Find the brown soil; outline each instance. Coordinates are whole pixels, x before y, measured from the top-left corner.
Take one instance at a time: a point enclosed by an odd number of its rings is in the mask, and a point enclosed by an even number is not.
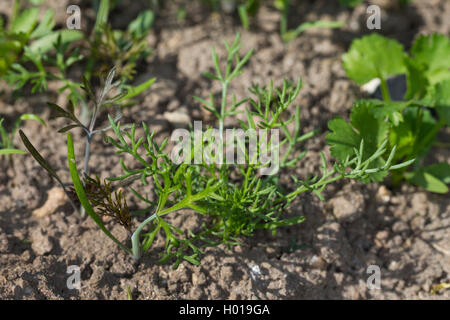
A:
[[[90,219],[81,220],[66,201],[43,217],[33,216],[32,211],[42,207],[54,191],[54,183],[30,156],[16,156],[14,160],[15,172],[6,166],[6,160],[0,164],[0,299],[127,299],[127,286],[135,299],[450,299],[450,289],[430,296],[431,286],[450,281],[450,200],[447,195],[434,195],[410,186],[393,189],[387,184],[364,185],[347,181],[336,184],[326,190],[327,202],[323,203],[311,195],[304,195],[297,199],[290,212],[306,216],[306,222],[294,227],[280,229],[276,236],[261,231],[249,239],[242,239],[242,245],[229,249],[222,246],[207,250],[200,267],[184,263],[175,271],[168,265],[155,265],[156,256],[151,254],[137,264],[106,237]],[[362,95],[358,87],[346,78],[340,58],[353,39],[369,32],[365,27],[365,4],[352,10],[343,8],[331,1],[302,1],[292,13],[291,20],[336,19],[347,21],[347,27],[340,30],[310,30],[288,44],[283,44],[278,33],[279,13],[268,7],[263,7],[251,32],[241,30],[237,18],[213,16],[197,6],[187,7],[187,21],[175,21],[175,7],[165,9],[148,41],[155,53],[139,67],[137,82],[152,76],[157,76],[157,83],[144,95],[139,103],[125,112],[125,121],[146,122],[162,136],[167,135],[173,127],[163,117],[164,112],[186,110],[192,119],[208,119],[191,96],[207,96],[210,90],[219,91],[210,81],[201,77],[199,73],[211,70],[210,47],[215,46],[223,54],[222,40],[231,40],[237,30],[242,32],[243,51],[253,48],[255,53],[243,74],[232,84],[232,91],[239,97],[248,94],[247,88],[253,83],[266,84],[272,79],[278,84],[285,78],[295,80],[299,75],[303,78],[304,86],[296,102],[302,106],[303,130],[320,129],[323,133],[304,145],[311,153],[295,173],[303,177],[309,172],[317,172],[318,152],[326,148],[324,141],[328,121],[338,115],[347,117],[353,101]],[[405,10],[390,9],[382,12],[382,33],[397,39],[407,47],[418,34],[436,32],[450,34],[450,2],[445,0],[416,1]],[[65,136],[54,133],[61,123],[51,120],[47,129],[33,122],[25,122],[23,130],[55,167],[66,168]],[[8,123],[21,112],[33,112],[48,120],[49,112],[45,105],[46,101],[65,102],[55,92],[26,96],[13,101],[10,90],[3,86],[0,104],[0,111]],[[92,163],[93,171],[103,177],[122,172],[110,146],[104,146],[99,137],[94,141]],[[120,28],[139,11],[139,1],[123,1],[124,10],[118,9],[113,12],[112,22]],[[68,265],[78,265],[81,269],[82,289],[70,291],[66,285]],[[369,290],[366,285],[368,265],[378,265],[381,270],[381,290]],[[190,212],[181,212],[173,220],[189,227],[197,222]],[[449,160],[448,150],[438,149],[434,154],[442,160]],[[86,9],[84,27],[88,28],[93,16],[91,9]],[[108,225],[123,240],[126,235],[119,226]],[[84,146],[80,143],[76,146],[79,158]],[[68,172],[61,170],[61,176],[69,182]],[[63,24],[64,14],[59,14],[59,22]],[[100,121],[106,124],[108,119],[103,115]]]

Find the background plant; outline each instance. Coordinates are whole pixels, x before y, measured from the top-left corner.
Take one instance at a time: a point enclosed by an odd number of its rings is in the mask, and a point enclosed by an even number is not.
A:
[[[151,78],[136,88],[127,83],[132,79],[135,72],[136,64],[140,59],[148,55],[150,51],[144,40],[153,22],[153,13],[148,10],[143,11],[135,20],[131,21],[126,31],[112,30],[108,23],[108,14],[112,6],[109,0],[102,0],[98,9],[95,27],[91,35],[85,34],[77,30],[62,30],[52,31],[55,24],[54,17],[54,10],[48,10],[38,25],[38,8],[33,8],[20,11],[21,2],[16,0],[15,5],[19,13],[17,18],[12,17],[12,21],[7,31],[0,29],[0,51],[5,53],[0,60],[0,75],[17,91],[23,88],[28,83],[32,83],[32,93],[48,90],[47,82],[52,79],[61,83],[58,94],[68,91],[68,96],[73,106],[81,106],[82,113],[81,118],[82,123],[87,124],[90,117],[88,103],[88,98],[82,89],[83,83],[72,80],[68,75],[69,68],[76,64],[85,70],[85,76],[89,80],[93,72],[99,75],[110,69],[110,65],[115,65],[121,78],[118,88],[120,92],[133,91],[143,91],[151,85]],[[80,47],[73,48],[73,42],[82,40],[88,47],[87,53],[83,53]],[[129,100],[128,105],[134,102]]]
[[[280,29],[280,34],[283,40],[287,42],[291,41],[297,37],[303,32],[312,28],[338,28],[344,25],[344,23],[340,21],[331,21],[321,20],[301,23],[299,26],[294,29],[288,29],[288,17],[290,8],[294,5],[291,0],[275,0],[266,2],[271,2],[273,6],[281,12]],[[245,29],[249,29],[251,20],[257,13],[264,1],[260,0],[200,0],[207,4],[216,11],[222,11],[229,14],[234,12],[238,13],[242,25]]]
[[[417,37],[409,53],[405,53],[401,44],[394,40],[383,37],[377,34],[371,34],[353,42],[349,50],[343,57],[343,63],[348,76],[361,86],[375,78],[380,79],[383,100],[367,99],[356,102],[351,112],[349,124],[341,119],[332,120],[328,125],[332,131],[326,139],[332,147],[333,156],[342,159],[341,150],[358,146],[360,140],[366,137],[378,137],[365,146],[372,149],[380,145],[385,138],[389,139],[389,150],[397,147],[394,162],[412,158],[418,158],[411,172],[406,167],[392,174],[394,185],[405,179],[432,192],[445,193],[449,191],[446,184],[450,183],[450,165],[446,162],[425,166],[424,161],[431,147],[435,144],[438,131],[449,124],[450,106],[450,42],[449,38],[439,34]],[[388,77],[402,74],[407,76],[407,90],[403,101],[392,101],[387,82]]]
[[[64,118],[68,120],[68,124],[57,131],[60,133],[64,133],[76,128],[81,128],[85,134],[85,146],[83,172],[85,176],[89,176],[89,162],[91,154],[91,142],[94,135],[99,134],[105,135],[105,132],[111,128],[111,126],[97,129],[96,125],[98,116],[104,107],[109,107],[113,106],[119,109],[115,119],[121,118],[120,107],[120,103],[135,96],[138,93],[134,91],[117,93],[112,97],[108,97],[120,85],[120,80],[114,81],[115,73],[115,68],[112,68],[104,81],[104,85],[101,91],[96,95],[87,79],[83,78],[83,89],[92,102],[93,106],[89,123],[86,126],[75,114],[75,108],[72,103],[67,110],[53,103],[47,103],[53,111],[51,118]],[[23,132],[20,130],[20,135],[25,146],[38,163],[54,178],[59,182],[61,186],[65,189],[61,179],[57,176],[56,172],[46,160],[45,161]],[[81,215],[84,216],[85,211],[81,207]],[[89,183],[96,180],[88,180]],[[151,80],[153,84],[154,79]],[[76,204],[72,201],[74,206]]]
[[[47,90],[47,79],[50,77],[47,70],[44,66],[45,62],[52,58],[47,54],[56,46],[57,55],[56,59],[58,68],[63,71],[78,59],[77,51],[66,60],[63,60],[61,56],[61,49],[67,49],[70,44],[81,39],[83,35],[79,30],[53,30],[55,23],[54,19],[55,11],[50,9],[46,11],[41,21],[38,21],[38,7],[33,7],[25,10],[21,10],[21,1],[17,0],[14,3],[14,10],[8,28],[0,27],[0,76],[13,85],[16,90],[21,88],[25,84],[29,82],[33,85],[32,92]],[[30,71],[30,66],[34,67],[36,71]]]

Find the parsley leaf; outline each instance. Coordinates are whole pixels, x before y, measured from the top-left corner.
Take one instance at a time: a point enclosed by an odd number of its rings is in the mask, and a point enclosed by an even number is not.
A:
[[[403,51],[403,46],[395,40],[389,39],[375,33],[359,39],[354,40],[348,52],[343,55],[343,64],[349,78],[362,85],[375,78],[386,79],[390,76],[404,73],[406,71],[404,61],[405,55]]]

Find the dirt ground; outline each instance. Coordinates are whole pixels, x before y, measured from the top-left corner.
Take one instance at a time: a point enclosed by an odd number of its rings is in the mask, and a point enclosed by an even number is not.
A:
[[[0,161],[0,299],[127,299],[127,287],[135,299],[450,299],[450,289],[431,296],[432,285],[450,281],[450,202],[448,195],[435,195],[407,185],[394,190],[389,183],[365,185],[346,181],[332,185],[326,191],[326,203],[309,194],[300,196],[286,214],[305,215],[307,221],[296,226],[283,228],[274,236],[267,232],[258,232],[255,237],[242,239],[242,244],[231,249],[221,246],[207,250],[200,267],[184,263],[175,271],[168,265],[155,265],[157,257],[152,253],[137,264],[102,233],[90,219],[81,219],[63,199],[42,218],[31,213],[43,206],[49,197],[58,192],[54,183],[29,155],[14,157],[15,172]],[[353,101],[364,94],[345,75],[340,58],[354,38],[368,33],[365,23],[367,4],[347,10],[333,1],[301,1],[290,17],[291,22],[320,19],[346,20],[346,26],[338,30],[309,30],[287,45],[282,42],[278,33],[279,13],[268,6],[262,8],[251,31],[242,30],[237,17],[213,15],[196,5],[188,6],[186,21],[176,21],[176,9],[171,5],[163,11],[148,39],[154,53],[139,66],[137,83],[151,76],[157,77],[157,82],[140,100],[138,104],[125,111],[124,122],[144,121],[162,137],[174,128],[163,115],[167,111],[185,111],[191,119],[209,120],[192,95],[207,97],[210,90],[217,92],[221,89],[201,76],[200,72],[211,71],[210,47],[214,45],[223,56],[223,40],[232,40],[237,30],[242,32],[243,53],[253,47],[255,52],[243,74],[234,81],[230,90],[239,97],[246,95],[251,83],[268,84],[271,78],[279,85],[284,77],[293,81],[300,75],[305,84],[296,103],[302,106],[303,131],[318,129],[323,132],[303,145],[310,153],[294,173],[303,177],[309,172],[317,172],[319,152],[325,148],[325,136],[328,121],[337,115],[347,118]],[[417,34],[439,32],[450,35],[450,0],[415,1],[407,9],[383,8],[381,33],[398,40],[408,48]],[[31,121],[24,123],[24,131],[38,148],[60,172],[67,183],[65,136],[54,133],[61,123],[52,119],[46,128]],[[13,99],[10,89],[1,84],[0,113],[8,122],[22,112],[33,112],[48,120],[50,112],[45,105],[46,100],[65,104],[64,97],[56,94],[57,84],[50,83],[50,92]],[[112,149],[98,138],[93,143],[92,169],[102,177],[122,173],[118,159],[112,156]],[[111,21],[116,28],[122,27],[138,13],[141,5],[139,1],[122,1],[122,6],[113,11]],[[366,285],[369,265],[378,265],[381,271],[381,290],[369,290]],[[81,290],[67,289],[67,268],[77,264],[81,270]],[[179,225],[188,226],[197,223],[191,212],[179,212],[173,218]],[[83,28],[88,28],[94,16],[91,8],[83,11]],[[449,161],[448,149],[436,149],[433,157]],[[124,240],[126,235],[121,228],[111,225],[114,234]],[[80,156],[85,145],[78,143],[77,151]],[[65,12],[56,15],[64,24]],[[64,8],[64,1],[58,1],[57,8]],[[80,70],[73,70],[73,76],[80,76]],[[99,120],[107,124],[106,113]],[[442,139],[449,139],[447,131]]]

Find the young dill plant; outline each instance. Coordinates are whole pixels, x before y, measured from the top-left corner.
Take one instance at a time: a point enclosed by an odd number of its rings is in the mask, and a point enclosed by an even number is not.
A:
[[[200,140],[194,141],[198,132],[191,129],[188,133],[188,147],[178,151],[170,153],[167,137],[161,144],[156,143],[155,136],[143,121],[144,136],[136,137],[136,124],[125,130],[118,120],[108,117],[115,136],[107,138],[120,154],[127,154],[136,161],[128,165],[123,157],[120,161],[124,174],[106,179],[111,183],[116,183],[115,188],[107,185],[111,192],[119,187],[134,194],[143,204],[139,212],[131,212],[124,201],[110,201],[105,194],[106,202],[116,207],[110,208],[97,197],[94,202],[87,179],[98,187],[100,181],[79,174],[76,164],[72,134],[67,135],[69,167],[75,191],[84,209],[105,233],[109,237],[137,260],[151,249],[157,237],[165,238],[165,245],[159,263],[172,261],[174,269],[184,260],[196,265],[200,265],[200,258],[206,247],[222,244],[230,245],[237,244],[240,236],[252,236],[257,229],[268,229],[275,233],[277,228],[302,223],[304,216],[285,217],[284,213],[299,194],[310,190],[323,200],[322,192],[328,183],[347,178],[368,182],[373,175],[407,166],[410,162],[396,164],[392,163],[395,148],[381,166],[372,166],[386,151],[386,141],[370,154],[364,152],[364,140],[360,142],[359,148],[353,148],[343,161],[337,160],[330,169],[322,153],[322,173],[304,181],[292,176],[295,187],[288,190],[280,184],[277,174],[259,174],[270,167],[270,173],[286,174],[286,168],[295,168],[306,153],[302,152],[296,155],[299,143],[313,136],[315,132],[301,133],[300,108],[296,107],[294,115],[288,117],[288,110],[301,90],[301,79],[295,86],[285,81],[281,89],[274,89],[272,82],[268,87],[254,86],[251,90],[256,97],[237,101],[236,97],[229,94],[229,83],[239,75],[253,52],[240,56],[240,38],[238,34],[232,44],[225,44],[228,54],[225,66],[221,65],[218,55],[212,50],[216,74],[206,73],[207,77],[220,83],[222,89],[221,102],[216,102],[212,93],[208,101],[197,97],[205,109],[216,115],[219,135],[202,134]],[[204,154],[204,150],[224,139],[225,119],[240,112],[245,112],[246,120],[240,122],[240,127],[231,131],[268,130],[267,139],[257,140],[254,154],[246,149],[252,139],[249,134],[243,141],[238,139],[227,140],[224,147],[239,149],[245,161],[232,164],[213,161],[219,154]],[[169,216],[181,210],[191,210],[201,216],[201,222],[195,229],[183,230],[171,223]],[[122,243],[114,237],[100,219],[105,213],[105,209],[130,231],[129,243]],[[154,197],[140,193],[130,186],[131,182],[141,183]],[[276,153],[279,148],[283,148],[283,157],[260,158],[263,153]],[[282,141],[276,142],[278,129],[282,132]],[[294,122],[294,130],[289,130],[288,124]],[[199,153],[200,161],[195,161]]]

